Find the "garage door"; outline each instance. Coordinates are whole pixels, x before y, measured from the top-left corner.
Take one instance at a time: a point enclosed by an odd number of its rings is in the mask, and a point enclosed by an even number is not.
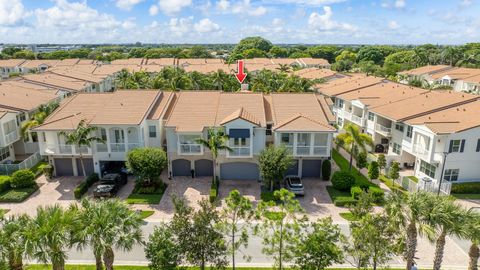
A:
[[[195,175],[198,177],[209,176],[213,176],[213,162],[212,160],[202,159],[200,160],[196,160],[195,163]]]
[[[299,174],[299,162],[298,160],[294,160],[294,164],[288,169],[285,175],[294,175],[298,176]]]
[[[320,177],[321,166],[322,160],[303,160],[302,163],[302,177]]]
[[[94,174],[94,166],[93,159],[89,158],[84,158],[83,161],[83,163],[85,167],[85,171],[87,175],[87,176],[92,174],[93,172]],[[79,176],[83,176],[83,172],[80,159],[76,159],[77,164],[77,168]]]
[[[225,163],[220,165],[220,174],[222,180],[259,180],[259,170],[258,165],[254,163],[242,162],[235,162],[231,163]]]
[[[54,159],[54,168],[56,176],[74,176],[73,169],[72,159],[68,158],[58,158]]]
[[[172,173],[174,177],[177,176],[191,176],[191,162],[188,160],[182,159],[172,160]]]

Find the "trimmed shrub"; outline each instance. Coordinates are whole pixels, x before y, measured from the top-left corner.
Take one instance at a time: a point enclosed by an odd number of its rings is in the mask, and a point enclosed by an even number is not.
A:
[[[352,197],[353,198],[357,200],[358,200],[358,199],[360,195],[363,191],[359,186],[352,186],[350,190]]]
[[[331,164],[330,160],[324,160],[322,164],[322,179],[326,181],[330,180],[331,174]]]
[[[11,177],[9,176],[0,176],[0,192],[6,191],[7,190],[11,188],[10,183]]]
[[[368,193],[371,194],[372,197],[375,203],[379,203],[383,202],[384,198],[384,192],[381,188],[372,186],[370,186],[368,190]]]
[[[480,194],[480,182],[473,182],[469,183],[456,183],[452,184],[451,191],[451,193],[456,194]]]
[[[74,189],[74,197],[77,199],[81,199],[81,198],[88,190],[93,184],[99,180],[99,178],[98,174],[94,173],[90,175],[83,181]]]
[[[367,167],[367,154],[363,152],[361,152],[357,154],[356,159],[356,165],[359,170],[360,170]]]
[[[335,199],[334,204],[334,205],[339,207],[355,205],[357,202],[357,200],[351,197],[339,197]]]
[[[35,177],[34,173],[27,169],[22,169],[24,170],[19,170],[13,173],[11,177],[10,184],[12,188],[24,188],[31,187],[35,185]]]
[[[378,179],[379,175],[379,169],[378,162],[374,161],[372,161],[369,165],[368,170],[368,174],[369,178],[373,180],[374,179]]]
[[[355,184],[355,177],[350,173],[348,172],[338,171],[333,174],[332,179],[331,181],[334,188],[341,191],[349,191],[351,187]]]
[[[51,165],[43,165],[42,168],[43,172],[45,175],[47,179],[51,179],[53,175],[54,169],[55,168]]]

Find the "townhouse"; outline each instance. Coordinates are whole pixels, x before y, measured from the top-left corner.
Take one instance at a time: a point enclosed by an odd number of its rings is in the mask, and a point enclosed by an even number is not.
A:
[[[0,60],[0,79],[7,79],[10,75],[11,74],[20,73],[20,65],[26,61],[23,59],[9,59],[7,60]]]
[[[127,152],[137,146],[165,147],[168,157],[168,173],[170,177],[186,176],[191,177],[212,176],[215,169],[221,179],[242,180],[259,180],[258,155],[269,144],[285,144],[292,153],[296,161],[288,173],[305,177],[319,177],[321,173],[321,161],[330,158],[331,141],[336,130],[332,125],[335,121],[323,96],[312,93],[304,94],[277,94],[265,95],[261,93],[226,93],[218,91],[194,91],[172,92],[148,91],[120,91],[109,93],[81,93],[65,100],[59,109],[46,120],[44,124],[34,129],[39,133],[41,153],[55,166],[57,175],[80,175],[79,164],[79,154],[85,155],[88,171],[102,173],[113,166],[122,166]],[[83,118],[90,125],[97,127],[97,135],[106,141],[81,150],[67,144],[59,132],[73,130]],[[217,164],[213,164],[211,152],[198,142],[199,138],[206,138],[210,128],[224,131],[228,136],[227,144],[233,151],[220,151]]]
[[[421,89],[383,80],[370,86],[364,78],[344,79],[344,84],[334,81],[318,90],[334,99],[333,111],[337,118],[337,122],[341,127],[347,123],[352,123],[360,127],[363,132],[371,136],[375,146],[372,152],[385,153],[389,163],[395,160],[405,169],[410,169],[412,174],[421,179],[429,179],[438,182],[443,173],[445,181],[478,181],[480,177],[480,170],[474,164],[480,162],[480,147],[479,118],[475,116],[475,110],[478,106],[478,96],[452,91],[433,91]],[[344,86],[339,88],[339,84]]]

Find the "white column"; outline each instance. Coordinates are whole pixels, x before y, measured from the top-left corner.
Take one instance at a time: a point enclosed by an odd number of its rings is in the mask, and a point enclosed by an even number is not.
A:
[[[310,147],[309,152],[311,156],[314,154],[314,141],[315,133],[310,133]]]
[[[298,133],[293,133],[294,142],[293,143],[293,155],[296,156],[297,154],[297,147],[298,137],[297,139]]]

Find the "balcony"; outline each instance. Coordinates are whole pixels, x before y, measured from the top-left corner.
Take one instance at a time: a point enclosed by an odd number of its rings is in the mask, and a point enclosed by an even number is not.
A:
[[[250,157],[251,155],[250,148],[249,146],[245,146],[243,147],[229,147],[233,150],[231,151],[229,151],[228,154],[229,157]]]
[[[311,155],[310,154],[310,146],[297,146],[296,149],[296,155],[301,156]]]
[[[328,147],[326,146],[314,146],[313,149],[313,155],[318,156],[323,156],[327,155],[328,151]]]
[[[179,153],[185,155],[195,155],[202,154],[202,145],[198,144],[182,144],[182,142],[179,146]]]
[[[382,134],[386,136],[390,136],[391,134],[391,128],[389,128],[377,123],[375,126],[375,131]]]
[[[90,155],[92,154],[91,150],[92,149],[84,146],[80,147],[78,147],[73,145],[61,144],[57,145],[53,144],[41,144],[40,147],[41,153],[44,153],[48,155],[81,155],[79,154],[86,155]]]
[[[363,121],[362,117],[360,117],[356,115],[352,114],[351,119],[351,121],[361,126],[363,126],[363,122],[362,119]]]
[[[19,135],[16,129],[15,131],[13,131],[5,135],[5,145],[8,145],[18,140],[19,139]]]
[[[412,148],[412,150],[415,154],[419,154],[424,155],[428,154],[429,150],[426,149],[424,145],[416,144],[414,144]]]
[[[110,143],[110,146],[111,152],[124,152],[126,151],[126,147],[125,143]]]

